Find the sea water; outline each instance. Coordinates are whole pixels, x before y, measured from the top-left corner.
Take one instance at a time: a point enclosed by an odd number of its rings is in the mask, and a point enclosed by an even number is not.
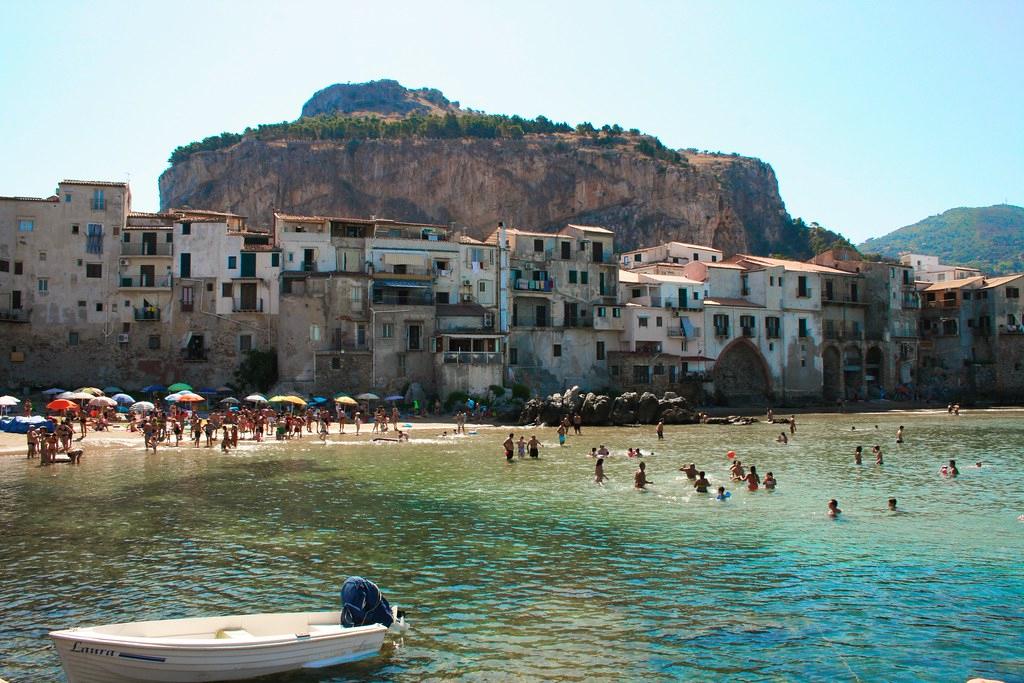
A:
[[[972,410],[956,418],[942,413],[800,416],[789,446],[774,443],[783,425],[668,426],[661,442],[651,428],[586,428],[560,449],[553,429],[479,429],[478,435],[441,439],[437,431],[413,427],[411,444],[318,440],[250,445],[224,456],[218,449],[162,448],[156,456],[135,448],[87,453],[81,465],[41,467],[20,457],[0,458],[0,676],[18,681],[63,681],[58,657],[45,636],[50,629],[124,621],[233,613],[337,609],[340,584],[353,573],[376,581],[392,601],[408,609],[412,630],[373,659],[328,671],[279,677],[287,681],[502,680],[964,681],[973,675],[1024,682],[1024,521],[1024,412]],[[728,480],[728,452],[778,479],[778,490],[750,492]],[[506,463],[499,445],[509,431],[542,439],[541,457]],[[678,469],[691,461],[733,494],[724,504],[696,492]],[[644,494],[631,488],[637,462],[622,455],[628,447],[641,447],[653,485]],[[590,447],[609,447],[605,486],[595,486]],[[944,479],[938,469],[953,457],[961,476]],[[830,497],[844,510],[836,521],[824,515]],[[884,451],[884,466],[875,466],[870,450],[877,442]],[[897,425],[906,425],[906,444],[894,444]],[[888,497],[897,497],[900,514],[885,511]],[[864,465],[852,462],[856,445],[864,446]]]

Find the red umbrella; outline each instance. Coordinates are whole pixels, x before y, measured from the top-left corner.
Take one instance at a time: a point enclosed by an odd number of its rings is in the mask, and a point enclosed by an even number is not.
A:
[[[50,410],[66,410],[71,409],[76,410],[80,408],[80,406],[72,401],[65,399],[57,399],[47,404],[46,408]]]

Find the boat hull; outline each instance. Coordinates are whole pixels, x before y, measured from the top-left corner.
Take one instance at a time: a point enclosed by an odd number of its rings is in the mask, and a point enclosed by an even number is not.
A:
[[[240,680],[304,668],[320,668],[371,657],[379,653],[387,629],[380,625],[349,628],[340,628],[338,612],[273,615],[253,615],[145,622],[51,632],[51,636],[61,657],[68,683],[201,682]]]

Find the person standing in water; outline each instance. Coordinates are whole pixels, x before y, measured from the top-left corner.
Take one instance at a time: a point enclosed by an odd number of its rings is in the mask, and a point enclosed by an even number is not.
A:
[[[947,476],[952,477],[958,476],[959,472],[957,468],[955,460],[951,459],[946,469]]]
[[[795,415],[792,415],[789,422],[789,429],[791,435],[795,435],[796,429],[796,424]]]
[[[503,443],[504,452],[507,462],[511,462],[513,460],[514,448],[514,434],[509,432],[507,439]]]
[[[567,429],[566,428],[565,422],[563,419],[563,423],[559,425],[557,432],[558,436],[559,445],[561,446],[565,445]]]
[[[524,458],[526,454],[526,444],[525,437],[521,435],[517,443],[516,442],[517,450],[517,454],[519,458]]]
[[[539,457],[539,451],[540,443],[535,435],[531,435],[528,445],[529,454],[530,458],[535,459]]]
[[[883,455],[880,446],[876,444],[872,450],[875,455],[876,459],[876,465],[883,465]]]
[[[657,423],[656,430],[657,438],[661,441],[664,437],[664,420],[662,419]]]
[[[694,484],[695,491],[698,493],[707,493],[710,482],[706,477],[706,473],[703,471],[699,471],[697,478]]]
[[[766,475],[766,476],[763,482],[763,485],[766,490],[774,490],[776,487],[777,481],[774,477],[772,472],[770,470]]]
[[[897,499],[893,497],[888,499],[888,511],[893,512],[898,512],[897,505]]]
[[[601,485],[603,481],[608,479],[604,473],[603,466],[604,458],[598,458],[595,465],[595,484]]]
[[[854,454],[855,464],[860,465],[862,464],[862,446],[856,446]]]
[[[634,476],[634,487],[639,490],[644,490],[647,484],[653,484],[653,482],[646,477],[646,467],[645,462],[640,462],[639,467]]]
[[[837,500],[832,498],[828,504],[827,512],[827,516],[831,518],[836,518],[843,512],[839,509]]]
[[[900,425],[897,431],[896,436],[896,444],[900,444],[904,443],[903,434],[904,436],[904,426]]]
[[[760,484],[760,478],[756,471],[756,466],[750,465],[749,472],[746,476],[745,479],[747,483],[749,491],[757,491]]]

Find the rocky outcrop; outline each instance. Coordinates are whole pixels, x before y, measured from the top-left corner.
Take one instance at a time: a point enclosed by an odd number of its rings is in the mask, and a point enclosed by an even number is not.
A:
[[[408,137],[399,139],[359,138],[331,140],[261,139],[258,131],[249,131],[231,145],[183,154],[160,177],[161,206],[228,210],[248,216],[252,225],[269,226],[274,210],[297,214],[365,217],[370,215],[463,226],[471,236],[484,237],[500,220],[513,227],[555,231],[570,222],[605,226],[615,231],[617,250],[678,240],[713,246],[727,252],[802,254],[808,248],[793,231],[771,166],[755,158],[684,151],[679,159],[665,159],[643,152],[628,135],[621,144],[603,145],[597,136],[568,132],[530,133],[520,137]],[[303,114],[370,114],[391,118],[422,114],[466,114],[436,90],[406,90],[392,80],[332,86],[317,93],[303,108]]]
[[[685,399],[668,392],[660,399],[647,391],[640,397],[634,392],[628,392],[616,397],[591,393],[584,395],[575,387],[564,394],[555,394],[545,399],[532,399],[525,404],[519,418],[519,424],[542,424],[550,426],[558,424],[563,417],[579,413],[585,425],[593,426],[647,424],[654,424],[661,420],[668,424],[690,424],[698,422],[698,415]]]

